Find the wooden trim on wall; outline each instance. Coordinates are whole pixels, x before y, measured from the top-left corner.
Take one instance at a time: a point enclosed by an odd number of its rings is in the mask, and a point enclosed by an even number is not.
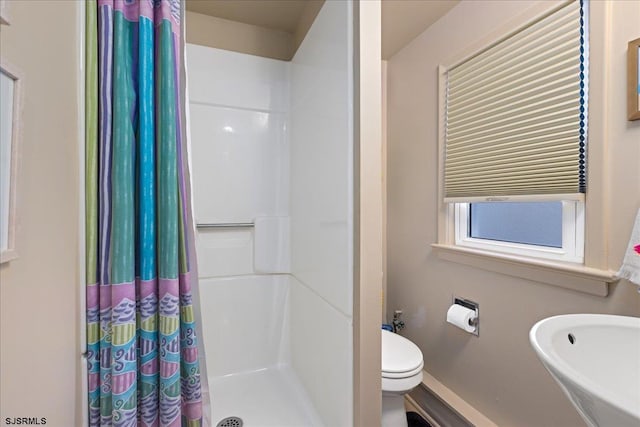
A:
[[[8,0],[0,0],[0,24],[5,25],[10,25],[9,3]]]
[[[382,135],[381,119],[382,112],[381,61],[381,0],[353,1],[353,91],[354,113],[354,282],[353,351],[353,426],[358,427],[380,426],[382,397],[380,372],[381,361],[380,292],[382,288]]]

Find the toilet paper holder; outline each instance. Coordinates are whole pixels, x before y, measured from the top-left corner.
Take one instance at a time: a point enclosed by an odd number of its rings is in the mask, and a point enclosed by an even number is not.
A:
[[[476,336],[479,336],[479,303],[464,298],[453,296],[453,304],[461,305],[471,310],[475,311],[475,317],[470,324],[475,327],[475,331],[470,333]]]

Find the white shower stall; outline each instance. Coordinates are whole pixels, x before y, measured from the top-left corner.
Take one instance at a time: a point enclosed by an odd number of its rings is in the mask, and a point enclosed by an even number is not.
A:
[[[194,215],[198,227],[196,239],[203,338],[212,408],[211,426],[230,416],[242,418],[245,426],[345,426],[353,424],[353,323],[354,239],[353,22],[351,1],[326,2],[291,62],[287,62],[195,45],[187,45]]]

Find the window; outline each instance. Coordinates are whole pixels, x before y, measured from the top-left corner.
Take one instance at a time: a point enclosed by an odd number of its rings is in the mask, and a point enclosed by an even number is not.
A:
[[[511,254],[579,263],[583,263],[584,229],[584,195],[586,191],[586,163],[588,80],[588,56],[586,22],[586,3],[573,0],[529,24],[516,32],[445,71],[444,115],[443,199],[454,206],[455,245]]]
[[[507,252],[512,254],[570,262],[583,262],[584,216],[584,203],[572,201],[552,201],[550,202],[523,202],[457,203],[455,209],[455,245],[497,252]]]

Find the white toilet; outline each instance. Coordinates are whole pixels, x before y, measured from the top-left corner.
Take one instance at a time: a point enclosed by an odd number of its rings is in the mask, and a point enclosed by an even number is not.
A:
[[[406,412],[404,406],[404,395],[420,384],[422,380],[423,356],[419,348],[411,341],[399,335],[386,330],[382,330],[382,418],[381,423],[382,427],[407,427]]]

